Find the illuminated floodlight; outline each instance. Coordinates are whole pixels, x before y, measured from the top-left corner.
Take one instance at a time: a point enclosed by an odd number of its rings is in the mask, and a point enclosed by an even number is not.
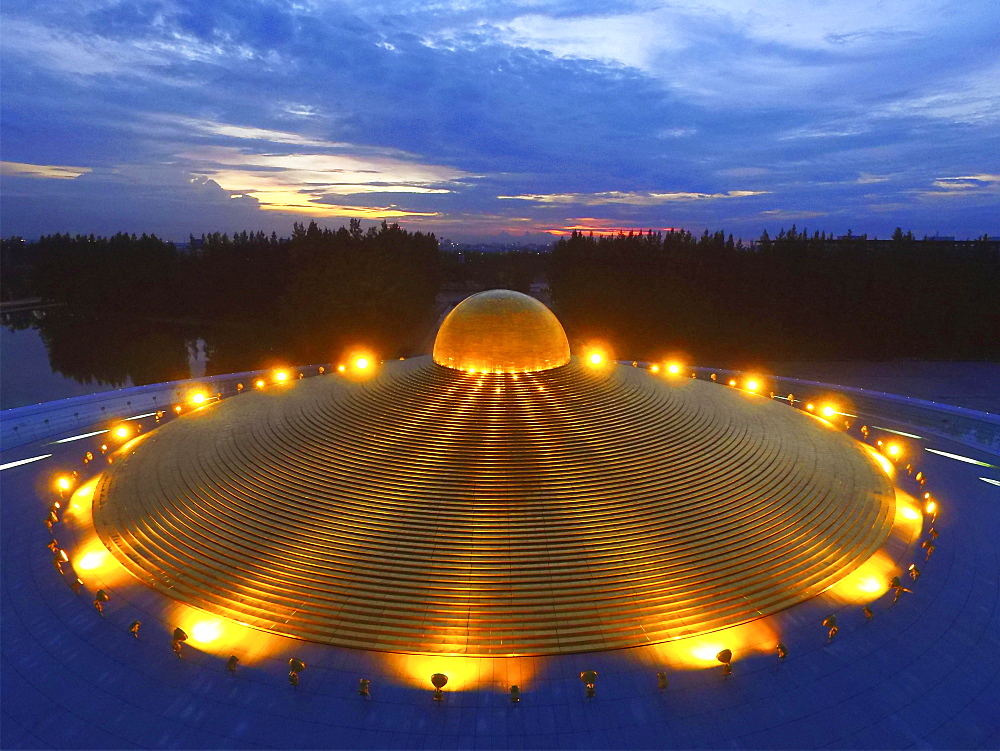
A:
[[[658,365],[654,364],[650,366],[650,370],[653,374],[658,373],[660,369]]]
[[[288,375],[287,371],[281,370],[277,370],[274,375],[275,382],[284,382],[288,379]]]
[[[175,413],[180,414],[182,410],[182,408],[180,405],[176,405],[174,408]]]
[[[370,364],[370,360],[366,357],[362,356],[357,358],[354,363],[355,367],[360,370],[364,370],[368,368]]]
[[[434,688],[433,697],[434,701],[441,701],[443,697],[443,688],[448,682],[448,677],[446,674],[436,673],[431,676],[431,683]]]
[[[929,515],[935,515],[937,512],[937,507],[936,502],[932,500],[928,500],[925,505],[925,512]]]
[[[759,388],[759,383],[755,380],[749,380],[746,384],[747,390],[751,392],[756,392]]]
[[[257,379],[255,382],[255,386],[258,388],[263,388],[265,385],[265,381],[262,379]]]
[[[731,387],[735,387],[736,385],[736,381],[733,379],[732,378],[729,382],[729,384]]]
[[[892,443],[887,446],[887,453],[892,457],[896,457],[900,455],[901,450],[898,444]]]
[[[595,694],[595,686],[598,675],[596,671],[590,670],[585,670],[580,673],[580,681],[584,684],[586,697],[593,698]]]
[[[806,409],[809,411],[813,411],[814,409],[814,405],[811,403],[807,403],[806,405]]]
[[[202,392],[195,392],[190,397],[191,404],[198,405],[204,404],[208,397]]]
[[[680,365],[675,363],[671,363],[667,369],[669,374],[678,374],[680,371]]]
[[[60,491],[64,491],[69,490],[72,486],[72,480],[68,477],[64,476],[57,479],[56,484]]]
[[[602,354],[598,352],[591,352],[587,357],[588,362],[593,365],[600,365],[605,360]]]
[[[120,426],[114,430],[114,435],[119,439],[123,440],[129,437],[130,433],[129,429],[125,426]]]

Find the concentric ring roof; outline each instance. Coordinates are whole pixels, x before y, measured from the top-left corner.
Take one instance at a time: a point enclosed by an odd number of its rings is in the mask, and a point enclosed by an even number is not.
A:
[[[593,369],[578,362],[538,373],[473,375],[443,367],[424,357],[385,365],[365,383],[329,375],[242,395],[172,422],[154,432],[106,473],[95,497],[95,523],[104,542],[120,561],[147,583],[183,601],[268,630],[347,647],[424,653],[547,654],[625,647],[672,639],[746,621],[790,606],[821,591],[872,555],[889,533],[895,500],[889,481],[851,440],[788,406],[722,386],[686,379],[667,380],[625,365]]]

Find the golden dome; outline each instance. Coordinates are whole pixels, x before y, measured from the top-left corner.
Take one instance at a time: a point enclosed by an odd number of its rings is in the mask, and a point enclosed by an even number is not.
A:
[[[439,328],[433,348],[433,362],[457,370],[493,373],[512,373],[542,371],[562,366],[570,361],[569,345],[564,329],[554,314],[542,302],[523,294],[508,290],[491,290],[467,297],[449,313]]]
[[[754,620],[817,595],[867,561],[889,535],[896,501],[889,480],[850,438],[779,402],[692,378],[661,379],[640,368],[619,365],[596,369],[578,361],[539,373],[467,375],[418,357],[384,364],[367,382],[326,375],[216,403],[156,429],[140,444],[123,449],[96,486],[93,505],[96,530],[113,556],[142,581],[189,605],[271,632],[345,647],[399,652],[488,656],[575,653],[660,643]]]

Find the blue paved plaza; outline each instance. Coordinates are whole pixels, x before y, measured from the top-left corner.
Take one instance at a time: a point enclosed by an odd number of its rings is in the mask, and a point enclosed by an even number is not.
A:
[[[896,474],[899,489],[914,496],[929,490],[940,505],[934,554],[927,562],[920,546],[931,520],[925,517],[891,538],[880,553],[900,569],[916,561],[923,573],[894,606],[891,593],[877,595],[869,623],[857,603],[832,591],[717,639],[736,653],[731,677],[713,659],[693,659],[683,639],[668,646],[539,658],[495,659],[410,657],[336,648],[265,635],[240,641],[241,664],[234,676],[225,671],[225,659],[234,650],[224,637],[201,648],[188,643],[178,660],[169,647],[176,614],[166,597],[134,583],[105,583],[111,598],[101,618],[92,605],[94,590],[104,582],[81,571],[85,586],[76,595],[53,565],[43,518],[58,495],[52,483],[59,472],[77,469],[84,480],[98,463],[84,468],[79,457],[100,445],[100,436],[63,444],[42,440],[4,451],[3,464],[51,453],[47,459],[2,470],[2,748],[731,748],[1000,748],[1000,515],[1000,488],[980,478],[1000,480],[1000,456],[934,436],[910,441],[912,462],[928,479],[923,490],[904,471]],[[53,534],[68,551],[83,542],[84,528],[66,521],[55,524]],[[447,672],[453,677],[442,702],[432,701],[430,673]],[[287,662],[293,655],[308,663],[298,687],[288,685]],[[597,670],[596,697],[585,698],[580,671]],[[836,613],[840,632],[829,645],[822,619]],[[512,704],[506,689],[511,682],[521,685],[522,701]],[[371,680],[371,697],[358,695],[359,678]],[[779,638],[790,652],[779,661],[773,647]],[[128,633],[134,619],[142,622],[139,640]],[[666,671],[669,685],[661,691],[655,674]],[[927,448],[975,460],[977,464],[930,452]]]

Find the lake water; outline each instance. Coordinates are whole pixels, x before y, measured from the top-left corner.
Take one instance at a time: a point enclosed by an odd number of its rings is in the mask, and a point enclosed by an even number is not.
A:
[[[137,385],[204,376],[208,360],[205,341],[197,332],[169,326],[149,327],[130,322],[123,326],[112,322],[83,319],[55,320],[66,311],[41,310],[4,313],[0,331],[0,410],[9,408]]]
[[[214,330],[204,327],[158,322],[93,318],[57,308],[4,313],[0,333],[0,409],[4,409],[129,386],[284,365],[306,364],[284,360],[279,343],[264,341],[252,331]],[[771,363],[771,373],[900,394],[1000,414],[1000,363],[891,362],[887,363],[844,362],[836,363]],[[429,331],[425,351],[433,339]],[[711,366],[719,363],[698,363]]]

